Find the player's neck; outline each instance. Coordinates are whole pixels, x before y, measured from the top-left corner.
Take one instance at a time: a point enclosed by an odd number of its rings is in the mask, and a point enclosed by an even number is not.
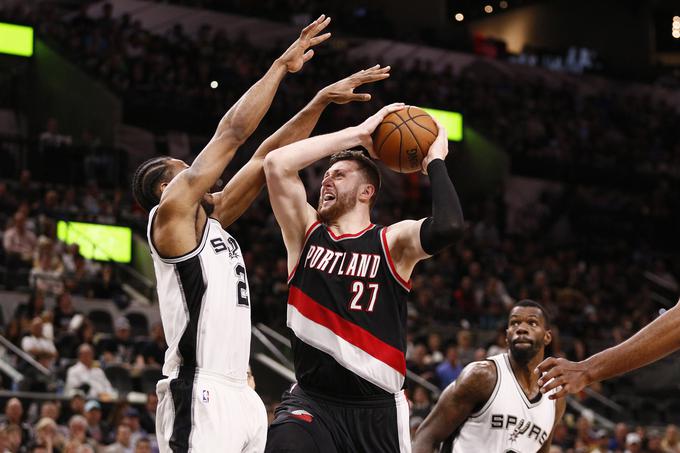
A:
[[[368,211],[357,209],[352,209],[339,217],[327,223],[327,227],[337,236],[345,234],[357,234],[371,225],[370,213]]]
[[[538,382],[539,375],[534,372],[543,359],[543,353],[538,354],[527,363],[522,363],[516,360],[510,352],[508,355],[512,370],[518,382],[527,395],[533,397],[538,390]]]

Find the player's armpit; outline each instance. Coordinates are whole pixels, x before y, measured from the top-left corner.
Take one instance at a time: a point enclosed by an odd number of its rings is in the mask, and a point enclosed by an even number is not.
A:
[[[469,416],[482,408],[492,395],[497,379],[497,372],[496,365],[490,361],[481,361],[472,363],[465,367],[456,381],[447,387],[432,411],[420,426],[415,435],[413,447],[413,453],[432,453],[435,448],[463,424]]]
[[[398,273],[401,278],[407,282],[417,262],[430,257],[423,249],[419,237],[419,233],[421,226],[425,219],[418,220],[404,220],[391,225],[387,228],[386,235],[387,244],[389,252]]]
[[[549,436],[537,453],[549,453],[552,441],[556,428],[559,424],[565,412],[566,408],[566,399],[562,398],[556,401],[555,414],[555,419],[552,430]]]

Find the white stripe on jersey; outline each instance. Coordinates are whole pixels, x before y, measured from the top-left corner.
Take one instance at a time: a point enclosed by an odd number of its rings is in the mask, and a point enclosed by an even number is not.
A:
[[[191,353],[195,354],[197,367],[236,379],[245,379],[249,360],[251,331],[249,286],[242,253],[235,239],[223,229],[217,220],[208,218],[200,243],[195,250],[180,257],[172,258],[161,258],[151,241],[151,227],[157,206],[150,211],[147,235],[154,266],[161,317],[168,347],[162,374],[173,377],[182,363],[180,351],[180,341],[189,323],[189,312],[195,310],[198,314],[195,343],[196,347]],[[203,285],[205,289],[200,300],[186,300],[198,294]]]
[[[507,354],[501,354],[488,358],[496,364],[498,378],[492,395],[481,411],[470,416],[461,427],[453,442],[452,453],[465,453],[481,451],[492,453],[520,452],[524,453],[537,452],[550,435],[555,419],[555,402],[544,395],[536,402],[529,401],[513,373]]]

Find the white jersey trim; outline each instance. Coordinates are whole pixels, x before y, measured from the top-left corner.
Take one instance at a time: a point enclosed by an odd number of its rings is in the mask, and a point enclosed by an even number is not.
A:
[[[210,218],[207,218],[204,227],[201,242],[191,251],[181,256],[170,258],[166,258],[162,257],[155,247],[152,238],[152,227],[155,214],[158,208],[158,204],[150,211],[149,216],[150,219],[148,224],[147,231],[148,242],[152,251],[159,259],[161,261],[167,264],[176,264],[187,260],[201,253],[207,240],[209,233]]]
[[[350,343],[327,328],[307,318],[289,303],[287,309],[287,326],[292,329],[296,336],[302,341],[328,354],[344,367],[377,386],[390,393],[396,393],[401,390],[405,377],[388,365],[372,356],[366,352]]]
[[[521,386],[518,382],[510,364],[509,359],[507,353],[502,355],[506,365],[512,377],[512,381],[513,381],[522,399],[528,408],[533,408],[538,406],[546,395],[542,395],[537,401],[533,403],[529,400]],[[540,393],[537,395],[541,395]]]
[[[395,393],[395,398],[397,418],[397,426],[400,450],[400,453],[411,453],[411,443],[409,421],[409,405],[403,390]]]

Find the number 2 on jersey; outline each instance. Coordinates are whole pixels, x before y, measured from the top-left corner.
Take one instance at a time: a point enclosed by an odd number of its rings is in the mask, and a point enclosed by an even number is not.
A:
[[[238,281],[236,291],[237,289],[237,305],[247,307],[249,307],[249,297],[247,285],[246,280],[246,271],[244,266],[240,264],[237,264],[234,269],[236,276]]]
[[[373,311],[379,289],[379,283],[370,283],[367,285],[361,281],[354,281],[352,284],[352,290],[353,296],[349,305],[350,310],[371,312]],[[370,300],[366,308],[362,307],[359,303],[365,291],[365,286],[368,286],[370,293]]]

